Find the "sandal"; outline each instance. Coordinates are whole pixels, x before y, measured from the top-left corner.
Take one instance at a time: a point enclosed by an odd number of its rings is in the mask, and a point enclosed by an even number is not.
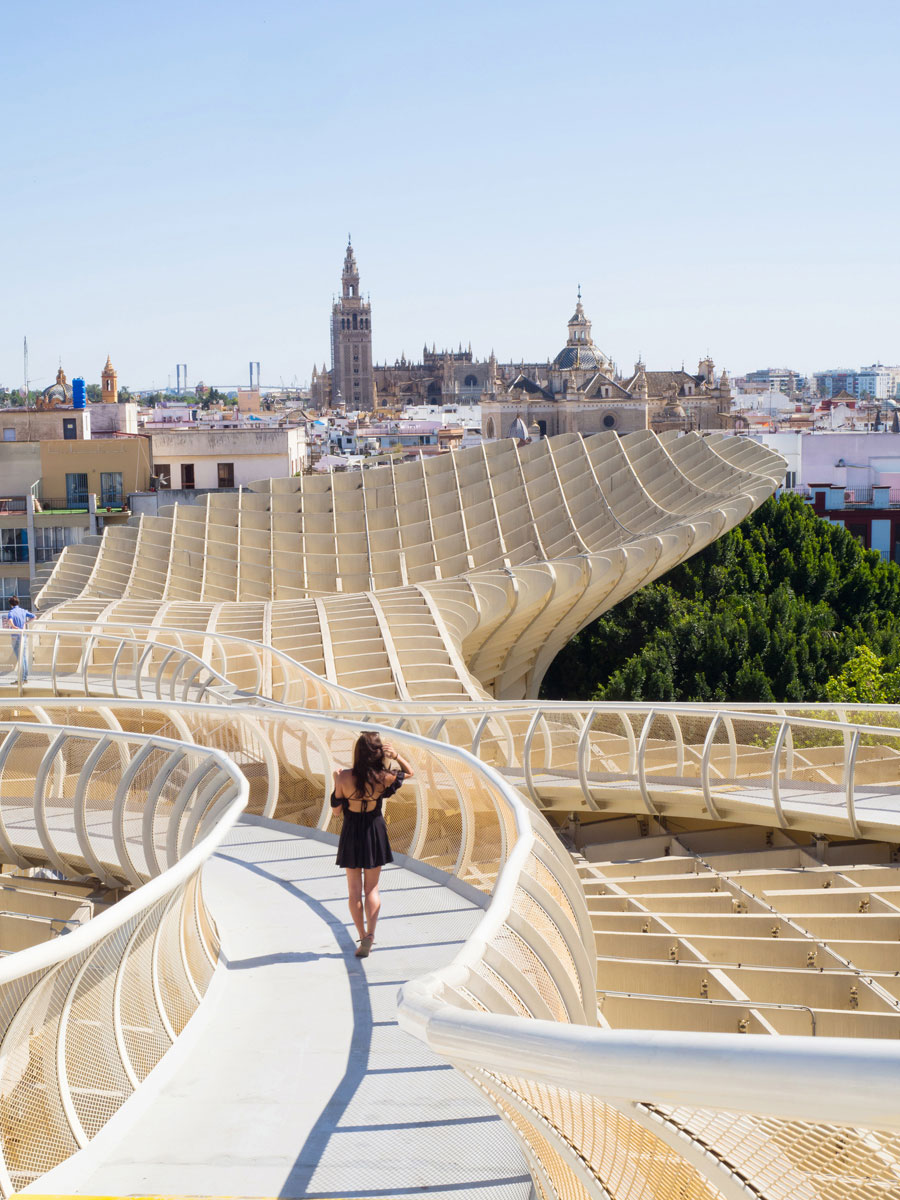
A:
[[[358,947],[355,952],[355,957],[360,958],[368,957],[374,939],[373,935],[365,935],[360,941]]]

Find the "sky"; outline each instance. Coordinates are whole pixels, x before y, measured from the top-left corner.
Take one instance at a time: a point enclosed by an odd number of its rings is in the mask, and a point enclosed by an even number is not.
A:
[[[472,344],[476,357],[544,361],[563,345],[579,282],[596,343],[625,370],[640,354],[652,370],[694,364],[707,353],[735,374],[773,364],[803,371],[900,359],[896,49],[900,18],[896,0],[755,0],[583,0],[579,3],[399,0],[158,0],[154,3],[46,0],[4,7],[0,30],[0,385],[22,385],[22,338],[28,336],[30,386],[47,386],[61,361],[68,375],[98,381],[107,353],[130,388],[175,385],[175,363],[187,363],[189,383],[246,384],[249,360],[260,361],[263,386],[308,381],[313,363],[329,362],[329,317],[349,231],[372,306],[373,354],[378,363],[420,354],[422,345]]]

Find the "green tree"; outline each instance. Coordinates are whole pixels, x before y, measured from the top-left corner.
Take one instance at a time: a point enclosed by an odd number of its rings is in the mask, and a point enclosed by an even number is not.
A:
[[[826,688],[863,647],[880,659],[885,680],[900,669],[900,568],[865,550],[845,529],[819,518],[799,496],[786,495],[777,502],[771,498],[736,528],[656,582],[645,587],[581,631],[557,657],[546,675],[541,695],[550,699],[697,701],[795,701],[831,699]]]
[[[839,675],[830,677],[825,684],[825,699],[838,703],[857,703],[866,704],[897,703],[900,699],[900,669],[886,673],[883,668],[885,659],[875,654],[866,644],[858,647],[855,654],[845,662]]]

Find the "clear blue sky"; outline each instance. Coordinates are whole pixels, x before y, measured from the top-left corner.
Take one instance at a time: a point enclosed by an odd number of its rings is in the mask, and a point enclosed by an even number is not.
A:
[[[312,362],[329,359],[328,318],[349,230],[373,305],[373,351],[378,362],[419,353],[423,341],[472,343],[476,354],[545,359],[561,346],[579,281],[597,342],[624,367],[641,352],[651,368],[692,365],[706,352],[736,372],[770,364],[815,367],[900,360],[897,119],[899,6],[894,1],[766,0],[740,5],[723,0],[588,0],[580,3],[398,0],[159,0],[155,3],[43,0],[4,7],[0,39],[3,214],[0,248],[0,384],[22,383],[22,336],[28,334],[34,386],[51,380],[60,356],[68,373],[96,380],[108,352],[129,386],[165,385],[179,361],[188,363],[190,382],[244,382],[249,359],[261,361],[263,384],[308,378]]]

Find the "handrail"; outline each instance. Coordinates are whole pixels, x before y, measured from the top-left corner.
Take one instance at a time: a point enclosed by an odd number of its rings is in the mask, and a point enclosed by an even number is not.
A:
[[[0,964],[0,985],[37,971],[44,970],[92,944],[107,933],[124,925],[129,916],[145,911],[164,895],[169,894],[209,857],[224,838],[246,805],[249,788],[246,778],[223,753],[215,749],[196,746],[190,749],[195,755],[206,758],[228,777],[235,794],[226,811],[218,818],[214,829],[169,868],[143,880],[140,886],[65,938],[27,948]],[[115,743],[140,743],[171,752],[185,748],[173,739],[156,735],[148,736],[127,732],[58,725],[0,721],[0,734],[50,734],[75,740],[108,741]],[[36,865],[42,860],[36,844],[19,842],[16,848]]]
[[[401,989],[400,1025],[423,1038],[434,1051],[471,1071],[518,1077],[605,1100],[726,1110],[782,1119],[900,1131],[900,1116],[896,1104],[896,1082],[900,1065],[900,1044],[888,1039],[815,1038],[787,1034],[774,1038],[739,1034],[658,1032],[645,1030],[589,1029],[542,1020],[526,1021],[501,1014],[469,1012],[450,1005],[430,1005],[414,982]]]
[[[787,805],[786,798],[781,800],[783,818],[798,828],[819,832],[825,829],[841,829],[851,836],[862,826],[874,836],[888,836],[895,821],[886,804],[876,808],[867,800],[858,811],[860,797],[854,792],[852,822],[846,803],[846,788],[830,784],[830,796],[835,800],[842,799],[841,805],[813,803],[814,797],[803,795],[799,804]],[[741,801],[740,777],[731,780],[721,793],[708,779],[709,771],[702,763],[699,775],[680,778],[674,800],[667,797],[667,812],[699,813],[706,802],[704,788],[708,786],[714,799],[711,816],[722,816],[717,806],[724,803],[733,807]],[[500,773],[507,785],[516,790],[521,774],[520,766],[507,767],[511,755],[514,761],[522,746],[522,734],[507,730],[487,744],[484,731],[479,735],[478,722],[467,722],[471,738],[479,737],[479,759]],[[217,719],[226,730],[230,721],[249,722],[248,729],[266,719],[283,721],[313,718],[313,711],[283,705],[263,704],[251,697],[236,697],[232,702],[217,708]],[[177,721],[178,715],[196,713],[198,737],[213,745],[216,734],[208,722],[209,706],[196,701],[136,700],[117,700],[116,711],[126,712],[133,707],[160,711]],[[850,740],[859,731],[859,748],[866,737],[873,741],[876,752],[881,741],[897,746],[900,741],[900,729],[874,725],[857,725],[847,722],[814,721],[806,724],[809,728],[847,736]],[[268,795],[264,806],[258,810],[261,815],[271,816],[275,813],[279,787],[279,768],[267,739],[262,738],[255,743],[268,775]],[[753,788],[750,798],[740,810],[740,820],[764,824],[779,823],[771,794],[766,802],[765,789]],[[634,798],[634,812],[646,812],[634,774],[622,770],[616,777],[605,776],[616,788],[616,804],[623,812],[630,788]],[[71,710],[77,705],[75,696],[16,701],[19,712],[24,707],[46,712]],[[430,716],[426,721],[410,718],[402,722],[409,733],[422,737],[436,749],[448,752],[452,743],[433,740],[434,722]],[[385,714],[370,712],[355,719],[353,714],[330,712],[319,714],[340,722],[345,728],[357,725],[371,725],[374,719],[384,723]],[[572,770],[567,786],[571,787],[571,799],[565,802],[575,809],[583,794],[579,770]],[[759,714],[748,714],[752,719],[751,727],[781,725],[777,718],[768,719]],[[745,744],[742,749],[753,756],[765,754],[771,764],[771,751],[757,745]],[[542,775],[532,765],[532,778],[537,798],[541,801]],[[895,785],[881,784],[878,793],[900,796],[900,781]],[[566,783],[566,777],[554,773],[550,774],[553,787]],[[572,747],[579,741],[578,727],[569,726]],[[404,731],[391,723],[387,726],[397,736]],[[99,711],[105,711],[101,696],[94,701]],[[648,790],[653,791],[653,775],[646,775]],[[458,740],[460,727],[458,718],[453,731]],[[763,778],[760,767],[750,781]],[[586,753],[578,761],[586,768]],[[221,746],[227,750],[229,743],[226,736]],[[652,706],[645,705],[640,711],[645,714]],[[69,719],[79,720],[74,711]],[[685,708],[693,720],[696,715]],[[729,758],[734,749],[729,745]],[[596,787],[598,777],[592,776]]]
[[[86,695],[94,695],[90,679],[92,665],[89,653],[100,648],[115,648],[108,676],[109,695],[120,696],[121,657],[125,648],[132,648],[135,656],[132,680],[138,698],[143,698],[142,682],[151,684],[158,698],[163,698],[164,671],[175,655],[179,656],[171,673],[170,694],[179,675],[189,662],[195,667],[183,690],[187,692],[198,674],[205,672],[207,677],[202,686],[195,689],[202,695],[210,691],[213,681],[229,695],[234,691],[234,685],[197,655],[188,650],[159,642],[83,629],[62,629],[52,626],[32,626],[15,635],[19,638],[15,674],[17,694],[24,695],[26,661],[33,678],[41,672],[35,670],[35,653],[46,641],[52,641],[49,682],[54,695],[59,695],[60,676],[79,678]],[[80,636],[87,640],[79,655],[79,664],[69,673],[59,668],[59,646],[64,640]],[[162,654],[162,661],[151,671],[143,672],[144,665],[152,661],[155,652]]]
[[[184,636],[211,642],[232,643],[245,647],[254,657],[264,652],[320,691],[340,701],[336,706],[351,719],[364,718],[374,712],[406,716],[440,714],[459,715],[459,705],[449,701],[392,700],[371,696],[323,678],[304,664],[274,647],[234,634],[177,626],[91,619],[71,620],[48,616],[28,631],[37,633],[56,630],[85,634],[98,630],[146,630],[156,638]],[[467,698],[465,707],[466,715],[487,717],[520,713],[531,718],[537,705],[544,713],[589,712],[607,712],[621,713],[645,711],[649,705],[629,701],[585,702],[534,700],[493,700],[481,702]],[[832,711],[841,706],[831,702],[698,702],[690,703],[654,701],[652,706],[660,713],[690,711],[695,714],[722,712],[736,715],[773,713],[798,716],[818,710]],[[868,709],[896,714],[900,726],[900,705],[843,702],[843,707],[855,710]],[[211,670],[201,658],[197,661]]]
[[[127,878],[138,886],[86,921],[53,918],[45,924],[66,933],[0,958],[0,1005],[6,1016],[0,1035],[0,1189],[5,1197],[88,1141],[140,1083],[130,1061],[137,1043],[144,1075],[160,1059],[202,999],[211,978],[218,946],[211,920],[197,921],[200,869],[223,840],[248,802],[249,784],[240,769],[218,750],[197,745],[186,747],[173,738],[114,729],[54,724],[35,706],[37,721],[0,720],[0,817],[5,859],[26,867],[49,863],[73,880],[93,875],[119,891]],[[166,791],[167,812],[159,821],[178,821],[168,767],[177,753],[202,767],[204,780],[214,769],[217,789],[179,786],[184,799],[180,856],[161,871],[151,849],[159,828],[135,828],[126,804],[128,788],[139,803],[147,787]],[[19,1094],[22,1062],[42,1077],[39,1101]],[[141,995],[156,996],[157,1012],[133,1010]],[[33,1123],[19,1108],[40,1102],[41,1118]],[[152,936],[152,954],[136,953],[137,937]],[[73,1073],[81,1082],[95,1070],[98,1087],[72,1086]],[[23,787],[31,789],[32,814],[18,801]],[[78,1038],[70,1043],[66,1031],[77,1018]],[[118,782],[116,803],[109,805],[110,780]],[[77,780],[73,800],[67,800],[66,780]],[[15,823],[2,821],[6,805],[15,813]],[[107,984],[117,998],[110,1009]],[[29,1136],[15,1132],[23,1120]]]

